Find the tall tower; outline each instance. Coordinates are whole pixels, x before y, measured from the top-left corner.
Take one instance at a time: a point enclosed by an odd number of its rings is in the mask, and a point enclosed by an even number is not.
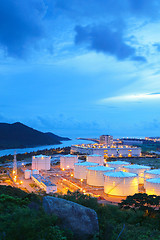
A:
[[[13,176],[17,176],[17,163],[16,154],[16,150],[14,154],[13,167]]]

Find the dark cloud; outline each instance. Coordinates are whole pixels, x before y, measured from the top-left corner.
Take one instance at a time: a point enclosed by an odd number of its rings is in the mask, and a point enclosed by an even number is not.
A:
[[[35,41],[41,39],[44,35],[42,21],[44,15],[46,10],[46,8],[42,0],[29,0],[25,1],[19,0],[1,0],[0,3],[0,45],[3,50],[10,56],[14,57],[23,58],[27,53],[29,48],[34,47]]]
[[[123,60],[128,58],[132,58],[132,60],[141,61],[145,61],[145,57],[137,56],[135,55],[136,49],[129,45],[125,43],[125,41],[123,37],[123,32],[118,30],[112,30],[105,26],[88,26],[84,27],[80,26],[76,26],[75,31],[76,31],[75,42],[77,44],[83,44],[87,45],[87,48],[93,50],[107,54],[113,55],[114,56],[119,60]]]

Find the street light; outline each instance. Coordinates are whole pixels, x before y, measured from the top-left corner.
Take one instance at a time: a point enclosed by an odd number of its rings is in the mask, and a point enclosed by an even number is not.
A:
[[[81,183],[81,188],[82,186],[83,179],[80,179]]]

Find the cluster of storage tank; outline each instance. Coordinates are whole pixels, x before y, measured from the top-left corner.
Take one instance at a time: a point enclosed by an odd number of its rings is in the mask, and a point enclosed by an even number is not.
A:
[[[144,185],[147,194],[152,195],[150,194],[160,195],[160,169],[151,170],[151,167],[147,166],[134,164],[132,166],[129,162],[121,161],[117,161],[107,162],[106,166],[104,166],[104,158],[100,155],[91,155],[87,156],[86,162],[78,162],[78,157],[73,155],[64,156],[62,160],[61,168],[65,167],[65,169],[74,169],[74,178],[79,179],[85,179],[88,185],[99,187],[104,187],[104,191],[106,194],[118,196],[125,196],[132,195],[139,192],[139,184]]]

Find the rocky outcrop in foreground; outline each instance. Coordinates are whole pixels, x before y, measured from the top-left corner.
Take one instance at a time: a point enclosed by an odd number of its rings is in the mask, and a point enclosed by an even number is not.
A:
[[[85,240],[89,238],[92,239],[92,238],[99,230],[97,213],[93,210],[91,209],[78,204],[64,199],[48,196],[47,196],[43,198],[43,206],[46,213],[55,215],[61,219],[61,226],[62,228],[66,228],[72,231],[74,235],[74,239],[79,240]]]

